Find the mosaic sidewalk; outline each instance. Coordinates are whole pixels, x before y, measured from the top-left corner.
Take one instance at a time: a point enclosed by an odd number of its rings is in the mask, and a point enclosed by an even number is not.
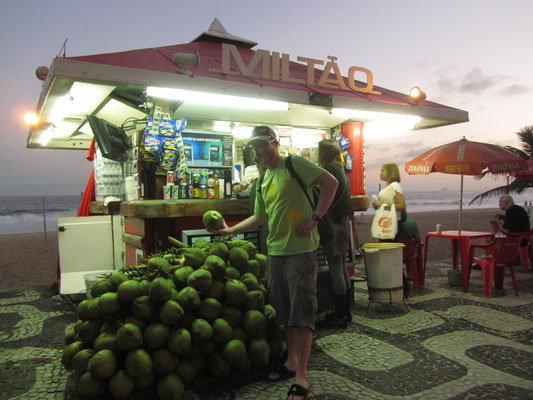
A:
[[[409,313],[404,304],[390,305],[373,303],[368,307],[368,295],[365,282],[356,283],[355,304],[352,308],[353,320],[345,330],[320,330],[315,333],[309,368],[310,399],[533,399],[533,272],[523,273],[516,267],[521,296],[515,297],[510,277],[506,276],[504,290],[493,294],[491,299],[484,298],[480,271],[473,270],[468,293],[464,294],[459,288],[449,286],[446,273],[450,263],[442,262],[428,265],[426,284],[420,293],[413,294],[406,301]],[[0,291],[0,399],[78,399],[75,389],[75,375],[63,368],[60,362],[65,331],[75,322],[75,314],[64,299],[47,288],[34,287]],[[232,376],[224,380],[198,381],[186,391],[183,399],[285,399],[290,381],[271,383],[257,375],[253,376]],[[135,393],[134,399],[156,399],[153,393]]]

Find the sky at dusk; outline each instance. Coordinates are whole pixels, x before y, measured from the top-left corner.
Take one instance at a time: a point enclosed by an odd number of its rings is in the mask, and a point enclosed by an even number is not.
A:
[[[422,130],[391,138],[365,137],[367,193],[376,193],[379,182],[379,167],[385,161],[396,161],[402,170],[406,161],[433,147],[462,138],[519,147],[516,132],[525,126],[533,124],[533,23],[533,1],[455,0],[339,1],[320,2],[309,0],[278,1],[238,0],[206,1],[68,0],[41,1],[27,0],[0,0],[0,48],[3,60],[0,64],[1,83],[0,134],[0,195],[78,194],[84,190],[92,165],[85,159],[86,151],[25,149],[29,129],[22,119],[24,112],[35,110],[42,84],[35,76],[35,69],[41,65],[49,66],[67,38],[66,56],[78,56],[187,43],[206,30],[216,16],[229,33],[258,42],[257,49],[289,53],[293,62],[298,55],[327,61],[328,56],[335,56],[344,76],[350,66],[361,66],[372,70],[375,85],[406,94],[412,85],[419,85],[427,93],[427,99],[469,112],[470,122],[438,128]],[[427,176],[402,176],[403,190],[459,190],[460,177],[455,175],[433,174]],[[465,177],[465,190],[483,191],[503,183],[491,179],[474,181],[472,177]]]

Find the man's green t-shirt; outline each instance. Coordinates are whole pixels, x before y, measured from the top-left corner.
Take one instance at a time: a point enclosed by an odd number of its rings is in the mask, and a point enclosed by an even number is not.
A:
[[[311,218],[314,211],[299,184],[291,175],[285,164],[285,157],[281,157],[277,165],[273,171],[266,171],[261,187],[261,191],[257,193],[254,210],[255,215],[268,215],[268,222],[269,234],[267,240],[268,251],[269,255],[290,255],[307,253],[317,250],[319,243],[319,235],[317,229],[313,229],[309,237],[298,236],[295,231],[297,226]],[[303,157],[293,156],[292,161],[295,171],[307,187],[307,192],[312,197],[312,191],[311,186],[315,179],[326,171]]]

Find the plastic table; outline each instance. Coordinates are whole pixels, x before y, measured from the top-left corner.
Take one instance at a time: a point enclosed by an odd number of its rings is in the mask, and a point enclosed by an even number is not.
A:
[[[442,231],[441,233],[433,232],[426,232],[424,244],[424,258],[422,275],[419,284],[424,285],[429,237],[438,238],[451,239],[452,245],[452,266],[455,270],[457,267],[457,250],[459,247],[460,253],[460,261],[463,292],[467,292],[469,273],[470,247],[470,240],[473,239],[490,238],[494,237],[494,233],[488,232],[461,231],[459,235],[459,231]]]

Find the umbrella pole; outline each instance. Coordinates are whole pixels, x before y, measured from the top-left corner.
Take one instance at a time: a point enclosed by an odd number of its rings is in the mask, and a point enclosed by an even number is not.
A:
[[[463,196],[463,182],[464,176],[465,175],[461,174],[461,179],[460,198],[460,205],[459,222],[459,226],[458,233],[459,231],[459,236],[461,235],[462,223],[462,214]]]

